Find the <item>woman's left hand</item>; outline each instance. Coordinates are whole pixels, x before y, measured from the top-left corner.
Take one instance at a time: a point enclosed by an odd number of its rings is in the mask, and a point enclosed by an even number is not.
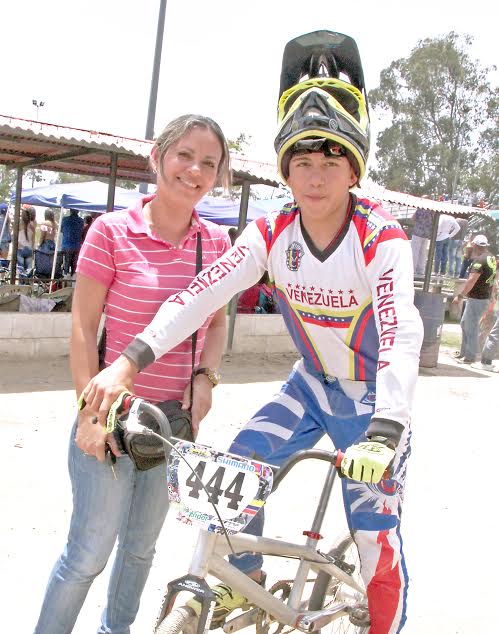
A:
[[[200,423],[212,407],[212,393],[213,387],[209,379],[205,375],[201,374],[194,377],[193,382],[193,403],[191,411],[193,434],[195,439],[199,431]],[[189,382],[185,388],[182,403],[182,409],[189,409],[190,403],[191,384]]]

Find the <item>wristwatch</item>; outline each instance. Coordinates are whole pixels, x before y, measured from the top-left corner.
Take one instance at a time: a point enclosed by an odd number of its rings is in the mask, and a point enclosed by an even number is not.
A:
[[[204,375],[208,378],[212,385],[214,387],[218,385],[221,379],[221,375],[218,371],[208,368],[202,367],[194,370],[193,375],[196,376],[200,374]]]

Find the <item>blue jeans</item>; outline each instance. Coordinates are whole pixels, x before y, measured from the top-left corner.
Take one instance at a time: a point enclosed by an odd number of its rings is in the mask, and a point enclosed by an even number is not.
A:
[[[435,245],[434,268],[434,273],[444,275],[447,267],[448,253],[449,244],[450,240],[448,238],[440,241],[437,241]]]
[[[479,338],[480,320],[490,303],[490,299],[481,299],[467,298],[466,305],[461,320],[460,324],[462,331],[462,339],[461,343],[460,356],[465,358],[471,361],[475,361],[479,345]]]
[[[155,545],[167,513],[168,497],[164,464],[147,471],[137,471],[128,456],[118,458],[115,466],[116,480],[108,462],[101,463],[94,457],[85,455],[74,443],[75,426],[71,435],[69,454],[69,469],[73,494],[73,510],[67,544],[51,573],[35,634],[70,634],[94,579],[104,568],[118,538],[118,548],[108,587],[107,604],[102,614],[98,634],[128,634],[138,611],[140,598],[150,570],[155,552]]]
[[[483,363],[490,364],[495,359],[499,356],[499,313],[498,313],[494,324],[486,340],[482,351],[481,360]]]
[[[23,269],[23,270],[27,271],[32,268],[33,250],[29,247],[23,247],[18,250],[17,255],[17,265]]]
[[[449,276],[454,277],[458,277],[460,273],[461,265],[461,252],[462,240],[451,239],[449,244],[448,251],[448,261],[449,265],[448,272]]]

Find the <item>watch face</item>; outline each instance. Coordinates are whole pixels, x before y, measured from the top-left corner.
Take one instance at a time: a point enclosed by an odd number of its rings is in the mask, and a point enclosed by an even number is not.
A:
[[[214,386],[218,384],[220,382],[221,376],[219,372],[215,371],[209,371],[207,374],[208,377],[213,384]]]
[[[199,368],[196,372],[196,374],[202,374],[206,375],[208,379],[209,379],[213,386],[215,386],[219,384],[221,378],[221,374],[218,372],[209,368]]]

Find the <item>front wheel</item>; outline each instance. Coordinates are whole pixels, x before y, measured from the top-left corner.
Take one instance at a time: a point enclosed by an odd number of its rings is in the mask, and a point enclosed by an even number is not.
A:
[[[194,619],[193,612],[188,608],[184,607],[180,607],[172,610],[156,627],[153,634],[180,634],[184,632],[187,633],[191,631]]]
[[[309,610],[320,610],[335,602],[341,602],[347,599],[353,603],[362,600],[362,596],[357,596],[355,590],[325,572],[319,572],[315,581],[309,604]],[[360,561],[358,551],[352,537],[349,533],[343,537],[335,548],[330,551],[331,555],[354,567],[352,577],[359,585],[364,586],[360,573]],[[351,619],[347,616],[334,620],[322,630],[323,634],[326,630],[328,634],[367,634],[369,627],[366,623],[359,624],[355,622],[354,614]]]

